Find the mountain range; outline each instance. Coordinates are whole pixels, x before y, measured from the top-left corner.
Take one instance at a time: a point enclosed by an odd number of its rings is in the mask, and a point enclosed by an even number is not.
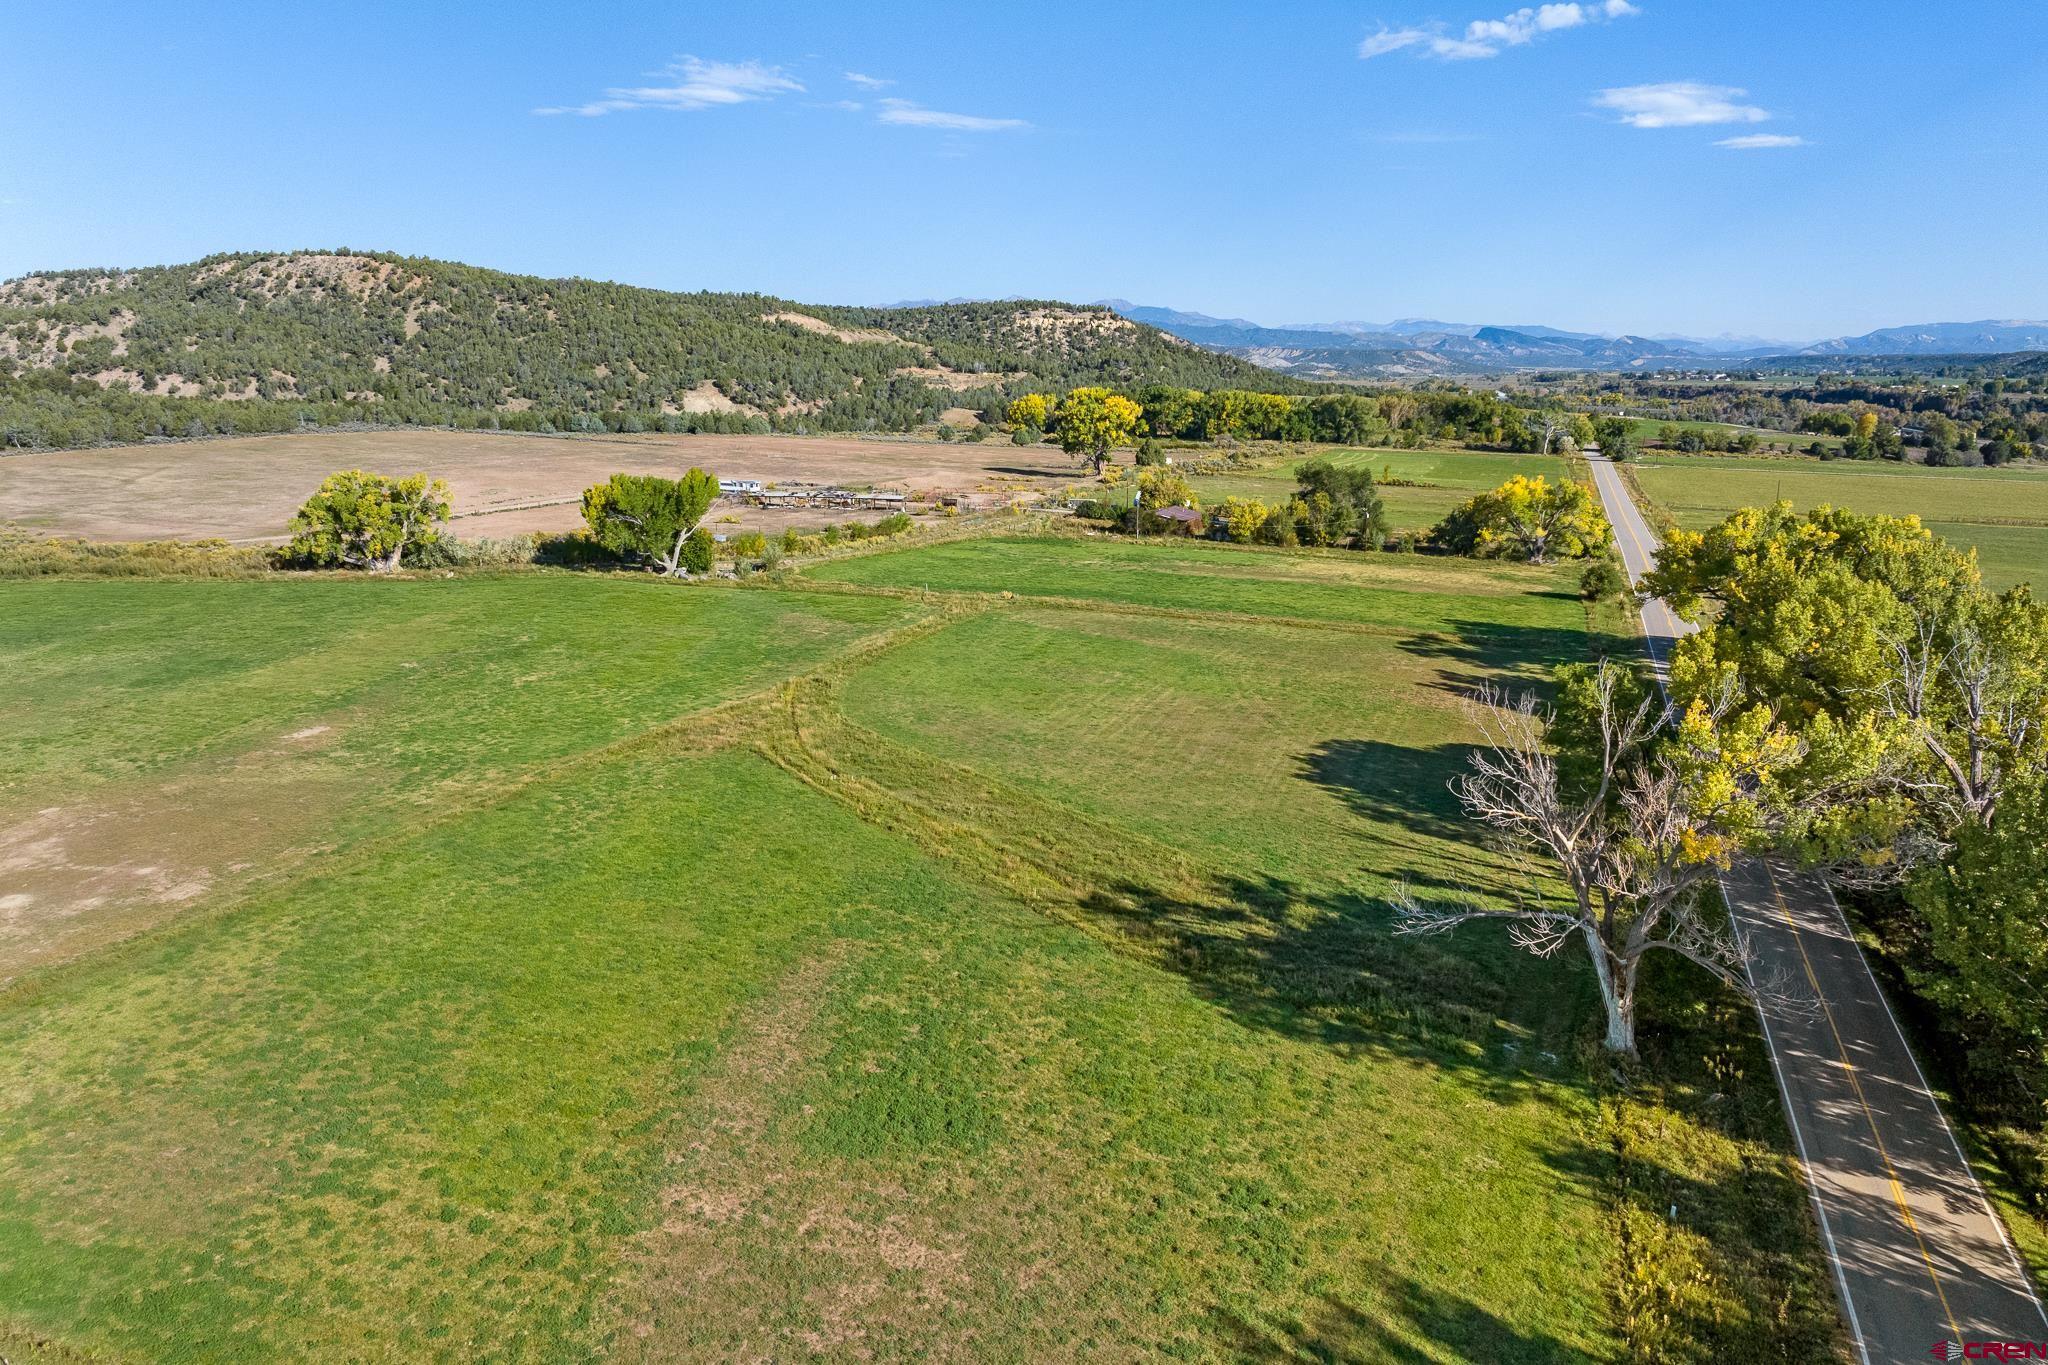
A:
[[[1242,318],[1226,318],[1115,299],[1101,305],[1190,342],[1304,378],[1417,375],[1532,369],[1640,370],[1717,368],[1765,363],[1779,369],[1802,358],[1925,357],[2048,351],[2048,322],[2015,320],[1915,324],[1802,343],[1741,336],[1697,337],[1672,334],[1611,336],[1529,324],[1495,325],[1406,318],[1386,323],[1354,322],[1295,323],[1270,328]]]

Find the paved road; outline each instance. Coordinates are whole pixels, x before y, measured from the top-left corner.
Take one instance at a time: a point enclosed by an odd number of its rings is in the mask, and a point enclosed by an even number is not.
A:
[[[1926,1361],[1937,1341],[2048,1341],[2048,1318],[1970,1168],[1828,886],[1818,877],[1770,861],[1738,865],[1723,882],[1758,977],[1778,976],[1811,989],[1819,1008],[1768,1010],[1762,1019],[1776,1077],[1803,1165],[1856,1357],[1864,1362]],[[1610,461],[1596,457],[1590,462],[1632,582],[1652,566],[1658,543]],[[1662,676],[1672,643],[1691,628],[1654,599],[1642,609],[1646,647]]]

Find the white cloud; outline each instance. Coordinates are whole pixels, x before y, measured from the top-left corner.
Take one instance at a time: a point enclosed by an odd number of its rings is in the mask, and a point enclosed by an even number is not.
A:
[[[1767,110],[1740,102],[1748,93],[1740,88],[1685,81],[1647,84],[1603,90],[1593,100],[1597,106],[1615,111],[1624,124],[1648,129],[1766,121],[1771,117]]]
[[[1746,150],[1799,147],[1807,145],[1803,137],[1778,134],[1751,134],[1732,137],[1718,140],[1715,145],[1733,149]]]
[[[895,84],[894,80],[874,77],[858,72],[848,71],[843,74],[846,81],[870,90],[878,90]]]
[[[1369,59],[1429,41],[1432,36],[1428,31],[1419,28],[1389,29],[1383,27],[1380,32],[1361,41],[1358,52],[1360,59]]]
[[[606,90],[603,97],[581,105],[541,107],[533,112],[543,115],[573,114],[590,117],[627,110],[653,108],[680,111],[694,111],[771,98],[784,93],[802,92],[805,87],[778,68],[753,61],[734,63],[710,61],[687,55],[664,70],[658,78],[666,83],[634,87],[617,87]]]
[[[1387,28],[1361,41],[1358,54],[1363,60],[1407,49],[1443,60],[1469,60],[1493,57],[1505,48],[1527,45],[1542,35],[1638,14],[1640,10],[1628,0],[1590,0],[1586,3],[1550,3],[1522,8],[1500,18],[1469,21],[1461,33],[1446,32],[1443,24]]]
[[[878,116],[878,122],[892,125],[937,128],[956,132],[996,132],[1028,129],[1031,125],[1023,119],[978,116],[927,109],[908,100],[890,98],[882,100],[882,111]]]

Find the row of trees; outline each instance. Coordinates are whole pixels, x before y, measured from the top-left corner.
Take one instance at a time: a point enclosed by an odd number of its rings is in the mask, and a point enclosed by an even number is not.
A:
[[[1793,434],[1802,432],[1851,437],[1864,412],[1872,413],[1879,424],[1905,433],[1911,427],[1934,431],[1931,419],[1939,418],[1955,432],[1954,450],[1965,451],[1997,441],[2033,447],[2048,444],[2048,359],[2031,357],[2007,363],[2017,374],[1983,374],[1979,365],[1958,368],[1930,359],[1924,372],[1864,378],[1825,376],[1809,381],[1785,380],[1768,384],[1735,381],[1709,382],[1665,376],[1557,376],[1553,401],[1594,409],[1613,405],[1654,421],[1717,423]]]
[[[1077,389],[1061,397],[1035,390],[1016,397],[1003,410],[1003,418],[1019,432],[1052,434],[1072,453],[1099,449],[1097,418],[1110,397],[1131,407],[1118,409],[1111,448],[1144,439],[1203,441],[1232,440],[1285,441],[1353,445],[1418,445],[1426,439],[1443,439],[1503,450],[1544,451],[1558,448],[1570,430],[1570,419],[1563,412],[1527,410],[1489,394],[1457,390],[1356,394],[1296,395],[1228,389],[1200,390],[1155,384],[1120,393],[1100,385]],[[1067,423],[1079,423],[1089,435],[1070,442]],[[1581,443],[1593,439],[1589,426]]]

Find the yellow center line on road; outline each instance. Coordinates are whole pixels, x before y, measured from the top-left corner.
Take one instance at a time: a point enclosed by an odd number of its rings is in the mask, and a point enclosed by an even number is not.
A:
[[[1856,1066],[1851,1059],[1828,1002],[1821,989],[1797,923],[1792,917],[1774,870],[1766,859],[1764,865],[1778,908],[1792,934],[1808,981],[1827,1021],[1860,1108],[1864,1115],[1888,1178],[1892,1195],[1903,1220],[1913,1236],[1955,1340],[1960,1342],[1964,1337],[1951,1309],[1925,1240],[1906,1200],[1902,1183],[1897,1175],[1873,1113],[1862,1090]]]
[[[1912,1213],[1872,1111],[1861,1088],[1857,1068],[1850,1057],[1829,1003],[1822,991],[1796,921],[1792,917],[1773,868],[1767,860],[1762,860],[1778,908],[1792,934],[1808,983],[1825,1016],[1840,1057],[1883,1164],[1896,1207],[1914,1239],[1955,1341],[1964,1339],[1923,1236]],[[1615,508],[1624,514],[1609,518],[1626,535],[1646,565],[1654,564],[1655,558],[1636,531],[1631,514],[1637,511],[1623,484]],[[1620,475],[1610,462],[1609,477],[1619,485]],[[1599,479],[1596,465],[1596,483],[1605,502],[1605,483]]]

